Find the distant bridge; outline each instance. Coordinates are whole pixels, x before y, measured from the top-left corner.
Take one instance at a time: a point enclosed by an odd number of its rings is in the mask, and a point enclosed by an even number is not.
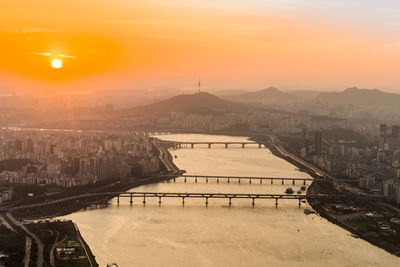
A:
[[[226,176],[206,175],[182,175],[178,177],[172,177],[170,178],[174,180],[175,183],[177,178],[183,178],[185,183],[186,183],[188,179],[194,180],[196,184],[200,178],[201,179],[205,180],[207,184],[208,183],[210,178],[211,179],[215,179],[218,184],[220,180],[227,180],[228,184],[232,180],[237,180],[239,184],[241,181],[246,180],[251,184],[253,180],[257,181],[261,184],[265,181],[270,181],[270,184],[273,184],[275,180],[276,181],[281,181],[281,184],[285,184],[285,181],[291,181],[294,186],[296,183],[296,181],[300,181],[305,186],[307,181],[311,181],[311,182],[315,179],[309,178],[301,178],[279,177],[261,177],[239,176]]]
[[[171,144],[172,142],[175,146],[175,148],[194,148],[196,144],[197,145],[206,145],[209,147],[207,148],[212,148],[212,145],[224,145],[226,149],[227,148],[230,146],[235,145],[241,145],[242,148],[245,148],[247,144],[248,145],[257,145],[259,149],[260,148],[265,147],[267,143],[246,142],[223,142],[219,141],[211,142],[180,142],[170,141]]]

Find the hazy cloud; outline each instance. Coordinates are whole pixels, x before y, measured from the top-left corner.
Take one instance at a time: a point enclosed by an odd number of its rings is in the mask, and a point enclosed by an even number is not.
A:
[[[159,20],[115,20],[111,22],[113,23],[120,24],[141,24],[148,25],[165,24],[166,22],[167,21]]]
[[[55,54],[47,52],[38,52],[34,54],[36,55],[45,56],[49,56],[47,57],[52,56],[60,57],[69,58],[75,58],[75,56],[62,54]]]
[[[32,33],[49,32],[59,32],[59,30],[49,28],[45,28],[27,27],[6,27],[6,31],[10,33]]]

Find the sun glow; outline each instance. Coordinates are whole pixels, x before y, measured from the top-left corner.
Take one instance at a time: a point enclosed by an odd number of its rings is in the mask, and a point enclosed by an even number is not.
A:
[[[51,64],[53,68],[57,69],[62,68],[63,64],[62,61],[58,59],[53,59],[55,60],[52,60]]]

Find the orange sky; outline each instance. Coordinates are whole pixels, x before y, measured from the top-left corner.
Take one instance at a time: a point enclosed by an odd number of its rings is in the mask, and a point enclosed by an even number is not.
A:
[[[200,1],[184,0],[163,1],[107,0],[0,0],[0,90],[94,90],[98,88],[132,88],[171,87],[189,89],[195,86],[197,77],[201,76],[205,89],[260,89],[271,85],[286,89],[310,89],[337,90],[352,86],[381,88],[391,91],[400,90],[399,68],[400,64],[400,43],[397,39],[398,33],[387,20],[373,16],[375,5],[360,15],[350,6],[329,6],[319,10],[318,0],[271,1],[270,5],[254,0],[245,1],[237,0]],[[65,66],[60,69],[52,69],[50,63],[53,58],[60,58]]]

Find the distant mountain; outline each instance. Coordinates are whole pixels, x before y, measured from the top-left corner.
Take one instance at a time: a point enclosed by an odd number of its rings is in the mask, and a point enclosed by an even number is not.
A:
[[[367,108],[381,107],[382,108],[391,108],[400,109],[400,94],[390,93],[385,92],[375,89],[360,89],[353,87],[354,88],[349,88],[341,92],[324,92],[320,94],[313,100],[319,103],[334,104],[340,105],[355,106]]]
[[[228,99],[236,99],[244,101],[254,101],[271,98],[291,98],[295,97],[293,95],[289,93],[283,92],[274,87],[270,87],[259,91],[237,94],[225,97]]]
[[[321,91],[303,90],[299,90],[297,91],[290,91],[291,94],[299,97],[300,98],[305,99],[303,100],[308,100],[316,98],[318,95],[322,93]]]
[[[229,96],[225,96],[224,98],[232,101],[245,102],[254,102],[261,103],[279,100],[287,100],[294,99],[298,98],[294,95],[290,93],[281,91],[274,87],[270,87],[259,91],[243,93]]]
[[[216,96],[205,92],[202,92],[194,94],[184,94],[172,97],[168,99],[152,104],[144,106],[133,108],[129,110],[132,114],[142,115],[140,114],[165,114],[174,111],[189,113],[206,114],[213,114],[221,112],[242,110],[248,109],[251,107],[242,104],[234,103],[229,101],[223,100]]]
[[[246,90],[236,89],[231,89],[233,90],[226,89],[228,90],[222,90],[214,92],[216,95],[221,97],[226,96],[236,95],[250,92]]]

